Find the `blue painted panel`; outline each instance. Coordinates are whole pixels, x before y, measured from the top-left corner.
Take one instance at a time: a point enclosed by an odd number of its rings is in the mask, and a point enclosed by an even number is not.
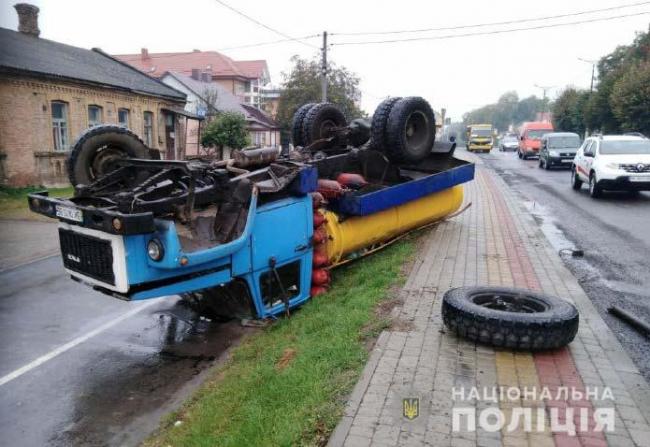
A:
[[[184,293],[190,292],[216,286],[229,282],[232,279],[229,268],[225,270],[202,276],[185,281],[176,283],[153,289],[132,294],[131,297],[132,300],[140,300]]]
[[[256,220],[251,242],[253,258],[253,270],[268,269],[270,257],[274,257],[279,265],[285,261],[300,255],[309,248],[313,230],[313,213],[311,196],[293,197],[276,201],[260,207]]]
[[[342,213],[352,215],[367,215],[388,209],[425,196],[472,180],[474,176],[475,168],[474,164],[468,164],[448,170],[375,191],[362,195],[349,194],[338,200],[335,207]]]

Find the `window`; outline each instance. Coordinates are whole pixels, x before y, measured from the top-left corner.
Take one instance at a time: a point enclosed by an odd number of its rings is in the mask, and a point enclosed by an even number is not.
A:
[[[90,128],[97,125],[102,124],[102,107],[95,105],[89,105],[88,108],[88,124]]]
[[[54,150],[57,151],[63,151],[68,150],[68,148],[67,103],[55,101],[51,103],[52,126]]]
[[[118,109],[118,122],[120,125],[128,128],[129,126],[129,110],[125,108],[122,108]]]
[[[152,147],[153,143],[153,112],[144,112],[143,116],[144,128],[144,141],[147,146]]]

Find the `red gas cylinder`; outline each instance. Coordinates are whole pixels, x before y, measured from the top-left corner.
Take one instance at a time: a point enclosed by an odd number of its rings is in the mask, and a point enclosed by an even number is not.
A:
[[[351,188],[358,189],[367,184],[367,182],[363,176],[359,174],[353,173],[340,173],[337,178],[337,182],[346,187]]]
[[[324,228],[320,227],[322,228],[317,228],[314,232],[312,240],[313,240],[313,244],[316,245],[321,244],[327,241],[327,234]]]
[[[317,209],[321,207],[321,206],[325,201],[325,200],[322,194],[318,192],[315,192],[311,194],[312,199],[312,203],[313,209]]]
[[[313,286],[312,288],[311,286],[310,295],[311,297],[315,297],[319,295],[323,294],[327,292],[327,288],[322,286]]]
[[[312,270],[312,286],[324,286],[330,283],[330,276],[328,271],[324,269],[321,268]]]
[[[339,197],[343,194],[344,190],[340,183],[334,180],[323,179],[319,179],[318,184],[317,191],[322,194],[325,199],[331,199]]]
[[[328,257],[326,253],[317,251],[313,251],[313,266],[316,267],[322,267],[327,265],[328,263]]]
[[[326,222],[326,219],[324,215],[319,212],[314,212],[313,215],[313,224],[314,228],[317,228]]]

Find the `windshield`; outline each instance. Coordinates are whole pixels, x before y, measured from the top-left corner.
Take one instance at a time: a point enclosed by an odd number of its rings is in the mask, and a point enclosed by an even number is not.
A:
[[[506,143],[517,143],[518,141],[518,139],[516,137],[512,136],[507,136],[503,138],[503,142]]]
[[[650,140],[621,140],[617,141],[601,141],[600,152],[602,154],[646,154],[650,155]]]
[[[473,137],[490,137],[492,133],[493,132],[489,129],[472,129],[471,133]]]
[[[581,144],[579,137],[575,136],[565,136],[563,137],[555,137],[549,138],[548,147],[550,148],[557,149],[568,148],[577,149]]]
[[[541,139],[542,136],[547,133],[553,132],[553,130],[551,129],[536,129],[534,130],[528,130],[527,134],[527,138],[529,139],[533,139],[537,140]]]

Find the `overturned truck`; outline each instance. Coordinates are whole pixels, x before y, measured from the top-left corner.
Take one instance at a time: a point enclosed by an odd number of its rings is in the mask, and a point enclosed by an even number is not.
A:
[[[460,208],[463,198],[462,184],[474,178],[474,164],[454,158],[455,143],[435,143],[435,117],[429,104],[420,97],[390,98],[379,105],[371,120],[356,119],[348,123],[343,113],[332,103],[307,104],[296,111],[292,125],[293,151],[281,155],[275,147],[237,151],[233,159],[225,161],[202,159],[183,161],[161,161],[127,128],[109,125],[92,127],[79,137],[69,158],[68,171],[75,190],[73,198],[50,198],[46,191],[28,195],[30,210],[59,220],[59,234],[63,265],[72,278],[107,294],[127,300],[139,300],[178,294],[214,315],[264,318],[286,312],[328,289],[331,268],[384,246],[405,233],[448,216]]]

